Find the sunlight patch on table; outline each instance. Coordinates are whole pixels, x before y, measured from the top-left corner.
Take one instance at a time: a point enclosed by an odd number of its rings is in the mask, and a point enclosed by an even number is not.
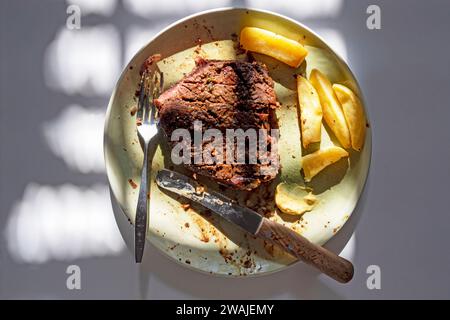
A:
[[[172,16],[177,15],[185,15],[209,9],[230,6],[232,1],[228,0],[217,0],[213,1],[207,0],[186,0],[182,1],[178,0],[166,0],[155,3],[154,1],[142,0],[124,0],[123,4],[125,8],[134,14],[145,17],[153,17],[162,15],[168,15]]]
[[[353,261],[354,257],[355,257],[356,247],[356,237],[354,232],[344,248],[343,249],[340,254],[340,256],[348,260]]]
[[[78,5],[81,9],[82,15],[93,14],[99,14],[107,16],[111,16],[113,14],[117,4],[117,0],[66,0],[68,5]]]
[[[105,95],[109,95],[119,75],[121,63],[120,64],[121,55],[119,34],[116,28],[111,25],[101,25],[93,27],[83,27],[82,29],[75,31],[62,27],[48,47],[45,55],[44,68],[45,81],[50,88],[58,90],[70,95],[79,94],[86,96]]]
[[[340,14],[343,4],[343,0],[304,0],[300,1],[286,0],[247,0],[246,3],[250,8],[258,8],[268,10],[273,10],[273,11],[288,15],[294,18],[308,18],[331,17],[335,17]]]
[[[6,226],[5,233],[8,251],[16,261],[24,263],[44,263],[51,260],[65,261],[80,258],[113,255],[118,255],[125,247],[111,211],[111,206],[108,188],[104,185],[97,185],[87,188],[80,187],[70,184],[59,186],[48,186],[31,183],[26,186],[22,199],[13,208]]]
[[[55,119],[45,122],[42,127],[43,135],[47,144],[52,152],[57,156],[63,159],[68,167],[84,174],[89,173],[103,173],[105,170],[103,154],[103,127],[105,112],[102,108],[86,108],[79,105],[69,105],[63,109]]]

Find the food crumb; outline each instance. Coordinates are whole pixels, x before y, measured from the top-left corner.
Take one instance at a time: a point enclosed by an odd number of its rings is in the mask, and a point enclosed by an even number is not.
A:
[[[161,54],[154,54],[145,60],[142,66],[140,71],[140,75],[141,75],[146,71],[148,71],[149,67],[154,63],[160,61],[162,57]]]
[[[197,194],[202,194],[205,190],[206,189],[202,186],[197,186],[195,189],[195,190]]]
[[[190,226],[188,222],[187,222],[183,225],[187,228],[191,227]]]
[[[252,266],[252,262],[249,258],[249,260],[247,260],[243,263],[243,267],[248,269],[249,268],[253,267]]]
[[[190,206],[189,202],[188,204],[183,204],[180,206],[184,209],[183,210],[187,211],[190,207]]]
[[[199,55],[201,51],[201,47],[199,44],[195,50],[194,49],[195,54]]]
[[[136,189],[137,188],[137,184],[131,179],[128,179],[128,181],[130,185],[133,189]]]
[[[137,110],[137,106],[133,106],[130,110],[130,115],[133,116],[136,114]]]

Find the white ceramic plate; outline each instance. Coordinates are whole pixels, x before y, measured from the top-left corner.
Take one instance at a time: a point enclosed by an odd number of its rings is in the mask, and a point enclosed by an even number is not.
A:
[[[133,57],[122,74],[111,97],[106,115],[104,146],[107,173],[113,196],[132,224],[134,220],[143,154],[137,138],[135,120],[129,111],[137,104],[134,97],[139,79],[139,68],[144,60],[152,54],[160,53],[164,59],[158,64],[164,74],[166,89],[194,67],[194,58],[198,55],[212,59],[236,59],[236,37],[243,26],[262,27],[301,42],[308,47],[309,53],[306,59],[306,64],[297,69],[290,68],[268,57],[255,55],[256,59],[266,63],[273,78],[278,99],[283,104],[277,112],[281,134],[279,146],[282,169],[280,175],[274,183],[255,192],[248,193],[227,191],[228,195],[237,199],[245,206],[273,208],[273,189],[278,182],[305,185],[301,175],[301,148],[294,74],[299,73],[309,73],[312,68],[317,68],[327,75],[332,82],[345,84],[350,87],[362,98],[358,84],[345,62],[321,39],[310,30],[298,22],[270,12],[246,9],[227,8],[200,13],[181,20],[162,31]],[[184,210],[179,201],[162,192],[154,182],[155,173],[163,167],[171,167],[170,159],[162,141],[157,141],[158,146],[152,164],[149,224],[147,239],[156,247],[174,260],[194,269],[214,274],[234,276],[262,274],[281,270],[295,261],[277,248],[249,236],[227,222],[199,209]],[[271,218],[290,227],[317,244],[324,244],[344,225],[354,209],[364,186],[369,167],[371,154],[371,133],[368,129],[364,148],[361,153],[351,152],[350,161],[344,160],[322,171],[310,184],[320,201],[316,208],[299,219],[277,213]],[[323,128],[322,146],[332,145],[335,139]]]

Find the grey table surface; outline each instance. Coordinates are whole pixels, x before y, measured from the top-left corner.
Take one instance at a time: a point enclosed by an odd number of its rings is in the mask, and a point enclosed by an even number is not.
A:
[[[353,0],[276,1],[150,1],[151,5],[136,0],[70,1],[10,1],[0,1],[1,64],[0,127],[0,298],[13,299],[100,299],[194,299],[198,298],[273,299],[335,299],[450,298],[450,253],[449,249],[450,219],[449,201],[450,159],[450,43],[447,38],[450,27],[450,2],[441,0],[358,1]],[[135,265],[116,224],[109,197],[101,150],[103,119],[111,90],[122,68],[135,51],[162,27],[187,14],[216,6],[248,6],[269,9],[297,19],[323,35],[346,58],[359,81],[366,98],[373,134],[372,164],[367,185],[354,216],[330,246],[340,248],[346,244],[343,254],[352,260],[356,269],[354,280],[346,285],[337,284],[304,265],[298,264],[282,272],[260,278],[232,279],[212,277],[192,271],[172,262],[148,245],[143,266]],[[366,27],[367,7],[373,3],[381,8],[381,30],[370,30]],[[82,14],[80,30],[67,30],[67,7],[74,3],[80,6]],[[81,273],[81,290],[69,290],[66,285],[68,265],[79,266]],[[381,289],[369,290],[366,284],[369,265],[379,265],[381,273]]]

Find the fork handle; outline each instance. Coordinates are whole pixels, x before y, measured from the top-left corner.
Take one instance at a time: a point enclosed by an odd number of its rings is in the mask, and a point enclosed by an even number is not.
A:
[[[149,191],[148,176],[148,159],[149,143],[144,143],[144,158],[142,170],[141,175],[141,181],[139,191],[136,214],[135,221],[135,259],[136,263],[141,263],[143,254],[145,245],[147,228],[147,211],[149,200],[147,196]]]

